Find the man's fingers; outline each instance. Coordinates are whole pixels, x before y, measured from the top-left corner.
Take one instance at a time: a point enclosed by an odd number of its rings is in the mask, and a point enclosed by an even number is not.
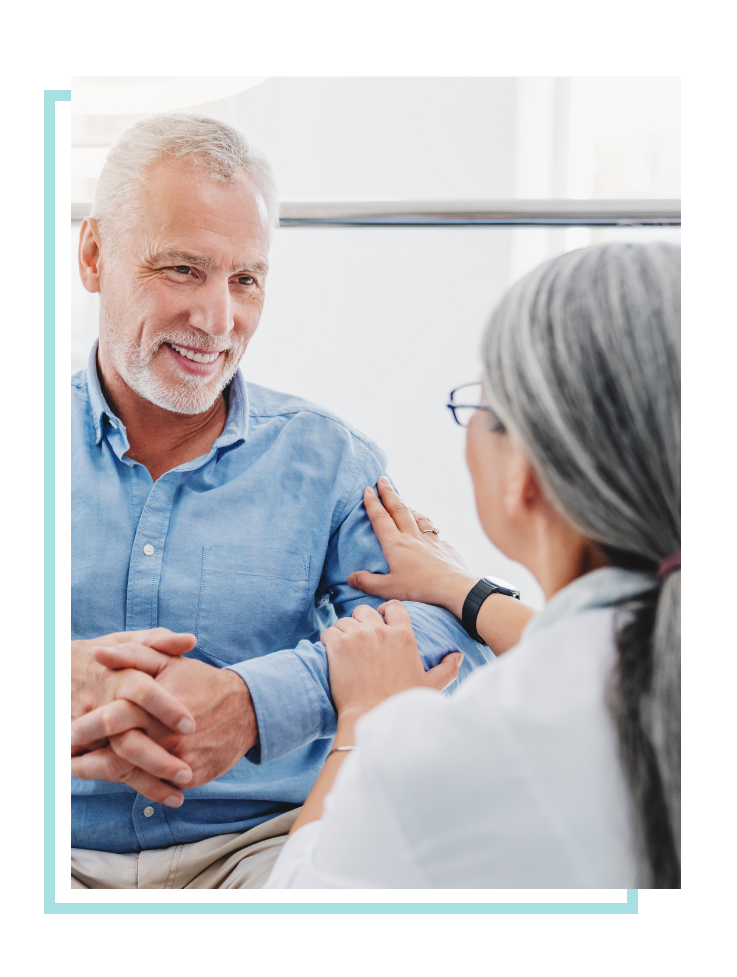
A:
[[[111,746],[116,755],[134,766],[158,779],[171,781],[182,786],[192,781],[192,770],[185,762],[173,756],[139,729],[131,729],[119,735],[111,738]]]
[[[72,759],[71,764],[71,773],[81,779],[100,779],[112,782],[124,782],[150,800],[173,807],[180,807],[185,796],[176,788],[133,766],[127,761],[115,754],[110,746]]]
[[[104,740],[133,728],[144,727],[149,723],[155,722],[142,708],[124,699],[118,699],[81,716],[71,724],[72,746],[90,746],[98,740]]]
[[[81,779],[101,779],[111,781],[117,781],[131,773],[131,765],[117,756],[109,745],[107,747],[72,758],[71,763],[71,774]]]
[[[134,669],[124,669],[113,673],[115,677],[115,698],[127,699],[139,706],[170,729],[185,735],[192,733],[195,728],[194,718],[189,710],[150,676]]]
[[[409,507],[405,504],[394,490],[386,476],[382,476],[377,483],[383,504],[389,514],[400,531],[417,537],[421,536],[420,531]]]
[[[122,643],[115,646],[100,646],[93,649],[93,656],[95,660],[109,668],[114,670],[126,668],[133,668],[146,673],[155,678],[169,663],[172,656],[166,654],[142,644],[130,642],[131,643]]]
[[[196,644],[196,637],[190,633],[181,633],[173,632],[166,628],[158,628],[136,633],[140,636],[135,639],[138,643],[149,646],[171,656],[180,656],[193,649]]]
[[[73,757],[82,754],[105,748],[109,745],[109,740],[105,738],[88,742],[82,745],[76,745],[72,737],[72,740],[70,755]]]
[[[168,783],[162,781],[143,771],[134,768],[126,783],[144,797],[152,801],[157,802],[169,807],[176,808],[180,807],[184,801],[184,796],[182,792]]]
[[[463,660],[463,654],[460,652],[453,652],[445,656],[445,657],[439,664],[425,673],[425,685],[431,688],[441,691],[448,687],[457,677],[461,665]]]
[[[390,580],[390,574],[377,574],[366,571],[358,571],[351,573],[348,577],[348,584],[355,589],[374,596],[383,597],[389,596],[392,588]]]

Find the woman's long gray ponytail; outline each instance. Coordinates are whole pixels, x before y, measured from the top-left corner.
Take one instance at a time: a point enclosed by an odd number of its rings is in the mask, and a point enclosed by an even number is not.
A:
[[[604,245],[570,252],[533,270],[506,294],[488,326],[483,347],[486,392],[491,406],[508,429],[520,437],[552,501],[583,534],[600,544],[614,565],[655,571],[659,563],[680,549],[680,249],[660,242],[643,245]],[[618,625],[618,664],[611,688],[611,704],[638,817],[643,887],[676,887],[680,885],[680,568],[660,580],[653,574],[653,588],[625,606]]]

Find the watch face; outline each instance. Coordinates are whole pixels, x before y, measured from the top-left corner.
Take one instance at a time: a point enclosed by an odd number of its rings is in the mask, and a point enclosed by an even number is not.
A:
[[[514,592],[519,593],[518,588],[513,584],[501,578],[493,576],[485,575],[484,579],[497,586]]]

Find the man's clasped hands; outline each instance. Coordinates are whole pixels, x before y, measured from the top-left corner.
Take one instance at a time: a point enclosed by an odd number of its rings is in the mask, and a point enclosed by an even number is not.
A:
[[[177,808],[185,799],[179,787],[197,788],[230,770],[257,742],[257,724],[248,688],[237,673],[182,656],[196,645],[195,635],[174,633],[163,627],[144,631],[115,633],[96,639],[72,641],[72,774],[83,779],[99,779],[126,783],[147,798]]]

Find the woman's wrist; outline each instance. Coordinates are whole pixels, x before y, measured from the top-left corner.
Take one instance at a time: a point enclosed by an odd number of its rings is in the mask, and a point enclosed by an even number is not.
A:
[[[337,726],[334,746],[352,745],[354,740],[354,727],[358,719],[377,705],[378,703],[357,704],[338,711]]]
[[[522,632],[535,613],[534,609],[512,597],[497,593],[488,596],[480,606],[476,621],[476,629],[479,634],[496,655],[501,654],[513,647],[519,642]]]
[[[354,745],[354,724],[361,713],[356,714],[353,710],[339,716],[335,739],[331,748],[332,754],[326,761],[318,778],[289,832],[290,836],[305,824],[322,818],[324,799],[332,787],[333,782],[345,758],[350,755],[350,751],[336,751],[336,748]]]
[[[491,594],[480,606],[476,622],[477,631],[496,655],[502,653],[515,645],[519,640],[523,629],[535,613],[533,609],[512,597],[501,594]],[[480,579],[469,575],[461,575],[449,582],[443,606],[452,613],[461,621],[463,606],[469,593]]]
[[[478,577],[468,575],[461,574],[448,581],[446,587],[442,606],[453,614],[460,621],[462,617],[463,606],[468,595],[473,588],[478,582]]]

